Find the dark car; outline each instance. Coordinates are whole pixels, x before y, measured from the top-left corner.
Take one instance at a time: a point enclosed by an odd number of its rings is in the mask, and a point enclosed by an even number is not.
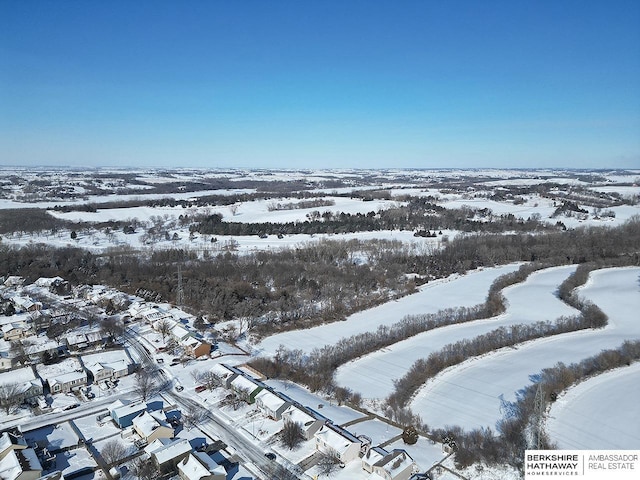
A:
[[[271,452],[268,452],[264,454],[266,458],[268,458],[270,460],[274,460],[276,459],[276,455],[275,454]]]

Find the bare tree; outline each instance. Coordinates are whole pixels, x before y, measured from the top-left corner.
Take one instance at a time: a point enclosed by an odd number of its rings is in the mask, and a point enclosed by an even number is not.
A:
[[[24,365],[30,362],[29,356],[27,352],[24,344],[19,340],[15,340],[10,342],[10,351],[16,364]]]
[[[299,422],[285,421],[284,426],[281,433],[281,443],[287,447],[291,450],[295,448],[304,440],[304,436],[302,426]]]
[[[160,475],[160,473],[154,462],[139,457],[131,464],[131,472],[136,479],[140,480],[156,480]]]
[[[220,377],[211,371],[207,371],[203,372],[196,370],[191,373],[192,378],[198,383],[204,385],[207,389],[212,390],[221,386],[222,386],[222,381]]]
[[[60,322],[57,322],[52,324],[47,328],[46,333],[47,337],[56,341],[59,346],[62,338],[67,332],[69,330],[68,325],[64,324]]]
[[[166,319],[162,319],[158,321],[154,327],[157,331],[161,334],[163,343],[165,342],[165,338],[171,334],[172,324]]]
[[[102,332],[114,340],[124,334],[124,326],[122,322],[115,317],[108,317],[101,320],[100,325]]]
[[[319,460],[317,464],[320,474],[330,477],[335,474],[342,463],[337,453],[333,452],[329,453],[323,452],[320,456]]]
[[[138,371],[135,375],[136,384],[133,391],[145,401],[153,394],[156,392],[158,386],[157,377],[157,371],[150,369],[143,369]]]
[[[0,408],[4,410],[6,415],[8,415],[18,406],[22,403],[23,399],[21,392],[21,386],[17,383],[9,383],[0,385]]]
[[[208,327],[208,325],[204,320],[203,316],[198,316],[194,321],[193,325],[196,330],[201,333],[201,334],[205,332]]]
[[[128,452],[126,448],[119,440],[115,439],[107,442],[101,449],[100,454],[105,462],[110,466],[117,464],[118,462],[126,457]]]
[[[190,429],[200,424],[205,421],[208,415],[208,411],[204,408],[194,403],[190,403],[183,411],[182,417],[185,428]]]

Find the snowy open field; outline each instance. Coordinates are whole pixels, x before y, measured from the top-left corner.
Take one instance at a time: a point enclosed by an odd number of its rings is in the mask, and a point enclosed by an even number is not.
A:
[[[640,189],[634,182],[640,177],[640,171],[620,172],[597,172],[607,181],[592,185],[576,178],[574,173],[538,170],[436,170],[334,171],[330,170],[254,172],[241,170],[230,172],[176,170],[169,175],[151,171],[138,171],[130,180],[147,184],[134,183],[137,194],[89,194],[85,184],[89,184],[93,172],[89,171],[85,182],[77,173],[67,178],[63,172],[29,172],[7,169],[2,172],[34,179],[53,178],[66,188],[74,184],[76,198],[46,201],[0,198],[0,209],[31,208],[52,208],[57,205],[71,205],[91,202],[98,210],[94,212],[66,212],[49,210],[51,215],[74,222],[94,222],[135,220],[143,224],[156,217],[174,225],[170,230],[179,237],[175,240],[145,241],[143,227],[134,234],[125,235],[122,231],[78,230],[76,240],[70,240],[70,231],[46,232],[39,234],[6,234],[2,242],[19,245],[41,242],[60,247],[77,246],[96,252],[123,245],[145,250],[181,248],[218,254],[226,241],[233,239],[240,253],[294,246],[324,238],[390,238],[416,245],[437,245],[438,239],[413,237],[413,231],[364,232],[350,235],[292,235],[279,239],[272,235],[261,240],[258,236],[219,236],[217,245],[211,243],[209,234],[190,237],[188,228],[179,226],[180,215],[222,214],[224,221],[245,223],[254,222],[288,222],[305,221],[311,212],[358,213],[378,212],[405,203],[402,197],[409,195],[434,197],[437,204],[448,209],[466,207],[491,210],[494,215],[510,214],[525,220],[534,215],[551,224],[561,221],[569,228],[580,226],[617,226],[640,213],[640,205],[620,205],[607,208],[616,214],[614,218],[594,216],[592,207],[586,206],[587,216],[553,217],[555,200],[532,193],[519,195],[523,203],[507,199],[499,201],[486,197],[506,186],[528,186],[547,183],[560,186],[557,191],[564,193],[577,186],[599,192],[616,193],[626,198],[638,196]],[[232,206],[181,207],[157,206],[136,206],[108,209],[99,207],[101,203],[119,201],[142,201],[169,198],[177,200],[192,200],[211,195],[227,196],[256,193],[256,189],[226,188],[193,192],[145,193],[153,185],[222,177],[233,182],[250,180],[291,182],[295,181],[318,182],[307,189],[311,194],[320,194],[335,204],[321,207],[284,210],[270,210],[274,203],[297,203],[300,199],[283,197],[237,202]],[[367,190],[386,190],[392,199],[376,199],[368,201],[338,195]],[[440,181],[458,179],[476,184],[469,192],[455,192],[437,187]],[[322,182],[336,180],[354,185],[335,188],[320,188]],[[357,177],[368,176],[375,177],[376,181],[359,182]],[[118,178],[118,188],[133,187]],[[442,232],[452,238],[457,232]],[[15,186],[15,195],[19,196],[20,186]]]
[[[640,385],[640,362],[598,376],[585,381],[570,389],[551,406],[546,423],[546,431],[552,441],[562,449],[637,449],[640,445],[640,424],[637,420],[640,416],[640,408],[638,404],[638,385]]]
[[[503,293],[507,302],[507,311],[503,314],[492,318],[443,327],[426,332],[351,362],[339,368],[336,375],[337,384],[351,388],[367,398],[383,399],[393,391],[393,381],[402,377],[416,360],[423,358],[447,345],[463,339],[470,339],[500,327],[516,324],[526,324],[540,321],[553,320],[560,316],[576,315],[578,312],[558,299],[556,295],[557,287],[575,270],[576,266],[555,267],[532,273],[525,282],[506,288]],[[449,283],[449,285],[461,287],[460,291],[466,291],[461,279]],[[482,290],[478,287],[475,291]]]
[[[616,348],[626,340],[640,339],[640,325],[638,314],[640,310],[640,268],[613,268],[593,272],[587,284],[579,290],[580,295],[598,305],[609,316],[609,325],[603,329],[575,332],[528,342],[516,348],[503,349],[480,358],[475,358],[446,371],[429,382],[418,392],[410,406],[431,426],[459,425],[467,429],[482,427],[493,427],[505,412],[501,400],[515,401],[517,391],[529,384],[542,369],[552,367],[558,362],[573,363],[598,353],[603,349]],[[631,445],[627,448],[638,448]]]
[[[267,337],[255,347],[254,354],[273,356],[280,345],[292,348],[300,349],[307,353],[318,347],[335,343],[342,338],[369,331],[375,331],[379,325],[393,325],[407,315],[434,313],[442,309],[462,306],[470,307],[484,302],[491,283],[499,276],[517,270],[516,264],[474,271],[462,276],[457,276],[431,282],[420,287],[417,293],[381,305],[352,315],[342,322],[324,325],[304,330],[291,331]]]

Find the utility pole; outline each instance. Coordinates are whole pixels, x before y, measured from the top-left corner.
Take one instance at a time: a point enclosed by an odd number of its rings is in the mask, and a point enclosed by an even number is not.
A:
[[[544,396],[544,392],[542,386],[542,382],[539,382],[537,386],[535,398],[534,403],[534,409],[535,423],[534,428],[536,439],[536,449],[540,450],[542,448],[543,428],[543,421],[544,413],[546,408],[546,404]]]
[[[176,303],[179,308],[184,302],[184,292],[183,288],[182,275],[181,266],[182,265],[178,264],[178,277],[177,296]]]

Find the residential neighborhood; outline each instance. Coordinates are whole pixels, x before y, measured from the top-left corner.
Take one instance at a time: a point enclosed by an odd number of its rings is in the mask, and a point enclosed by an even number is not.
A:
[[[136,298],[128,299],[111,289],[80,287],[59,295],[55,292],[65,280],[58,277],[27,284],[16,276],[4,280],[0,292],[4,308],[0,386],[2,406],[7,414],[3,426],[0,466],[3,480],[35,480],[41,478],[115,479],[121,477],[144,480],[151,474],[188,480],[271,478],[276,467],[287,470],[295,478],[317,478],[321,462],[333,464],[323,468],[356,472],[353,478],[405,480],[418,473],[421,468],[408,451],[397,447],[401,431],[394,425],[386,426],[393,448],[387,450],[366,435],[355,435],[364,424],[379,420],[355,410],[346,410],[351,428],[334,422],[329,412],[341,415],[345,407],[333,406],[320,413],[321,399],[308,404],[308,398],[275,386],[261,373],[242,363],[243,351],[214,337],[206,337],[193,327],[194,318],[174,306],[150,303]],[[296,431],[295,441],[287,446],[282,442],[284,431]],[[447,457],[437,445],[432,454],[432,464]],[[241,454],[230,444],[235,441],[245,451]],[[109,299],[110,313],[104,311],[105,299]],[[113,313],[114,299],[121,309]],[[47,424],[47,418],[62,418]],[[148,391],[141,387],[149,382]]]

